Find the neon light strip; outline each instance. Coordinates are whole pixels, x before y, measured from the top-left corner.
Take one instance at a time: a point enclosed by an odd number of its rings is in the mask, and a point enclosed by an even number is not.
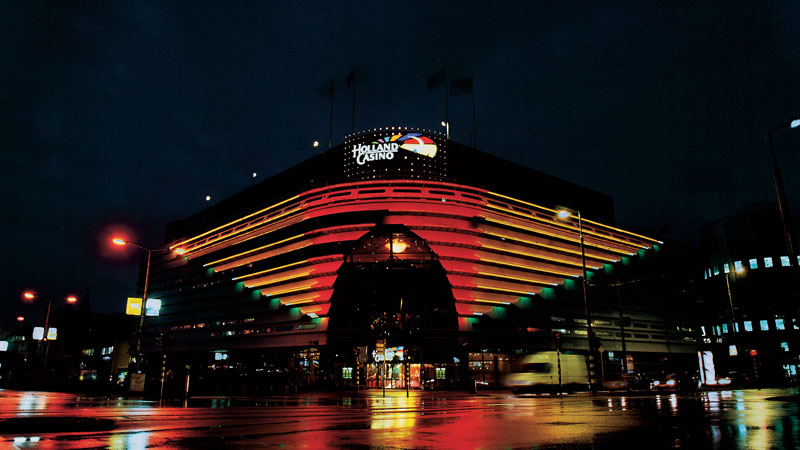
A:
[[[303,233],[269,244],[254,249],[250,249],[241,253],[226,257],[203,265],[204,267],[211,266],[215,265],[228,260],[254,252],[266,249],[286,242],[295,239],[302,237],[306,235],[306,233]]]
[[[477,275],[485,276],[489,276],[506,279],[531,283],[548,285],[553,286],[559,284],[555,283],[546,281],[530,279],[510,276],[502,275],[494,273],[484,272],[477,272]]]
[[[565,248],[537,242],[498,233],[485,231],[485,234],[492,236],[513,240],[535,246],[566,253],[573,254],[580,257],[582,252]],[[584,253],[587,259],[590,258],[611,262],[617,262],[613,259],[609,259],[605,256],[587,252],[584,249]]]
[[[492,222],[501,224],[533,233],[541,234],[576,243],[576,244],[580,245],[579,233],[575,239],[571,235],[566,235],[553,233],[540,229],[526,227],[512,223],[487,217],[485,220]],[[619,253],[625,255],[629,255],[631,254],[630,250],[625,250],[609,247],[602,246],[585,238],[583,243],[587,247],[592,247],[599,248],[606,251]],[[643,247],[634,245],[628,242],[624,243],[637,251]]]
[[[578,226],[568,225],[570,224],[556,222],[554,218],[553,221],[546,220],[539,217],[526,215],[522,213],[490,204],[487,204],[487,207],[507,213],[515,215],[528,220],[534,219],[533,220],[551,225],[555,225],[557,227],[571,229],[578,233]],[[615,241],[632,246],[636,246],[636,244],[629,241],[623,240],[609,235],[597,233],[596,231],[584,227],[583,232],[585,236],[590,235],[597,238]],[[642,246],[638,248],[649,248],[646,246]],[[586,221],[584,218],[582,221]]]
[[[519,291],[510,289],[495,287],[479,285],[474,286],[480,289],[494,290],[517,294],[522,296],[535,295],[534,291]],[[541,288],[538,289],[541,291]]]
[[[264,274],[275,271],[301,264],[309,262],[307,258],[306,260],[299,261],[281,266],[253,273],[232,278],[232,281],[240,280],[245,278],[249,278],[258,275]]]
[[[579,273],[575,273],[561,272],[543,269],[530,266],[521,265],[513,263],[495,260],[487,259],[481,259],[481,261],[486,262],[518,268],[520,268],[528,270],[544,272],[562,276],[575,277],[579,276]]]
[[[575,267],[582,268],[582,264],[579,262],[574,262],[560,259],[556,258],[552,258],[548,256],[537,255],[524,252],[517,251],[505,249],[488,245],[484,245],[481,247],[493,250],[506,252],[525,256],[533,258],[542,259],[549,261],[557,262]],[[596,270],[599,268],[593,266],[591,268]]]
[[[511,303],[509,302],[499,301],[480,299],[477,298],[473,301],[479,302],[495,304],[510,305]]]
[[[582,217],[581,220],[598,226],[616,231],[624,234],[633,236],[655,243],[662,243],[661,241],[624,230],[589,220]],[[533,207],[542,209],[554,215],[558,212],[552,209],[537,205],[521,200],[490,191],[485,191],[489,194],[497,196],[505,199],[514,201]]]
[[[296,195],[263,209],[245,216],[223,225],[217,227],[201,234],[188,239],[184,241],[179,242],[169,247],[171,249],[178,247],[183,247],[189,242],[196,240],[213,232],[229,226],[236,223],[257,215],[261,214],[271,209],[273,209],[279,206],[296,199],[300,197]]]

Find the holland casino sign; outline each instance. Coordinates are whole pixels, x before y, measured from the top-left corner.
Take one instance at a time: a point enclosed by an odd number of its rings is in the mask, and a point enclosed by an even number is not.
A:
[[[418,133],[410,133],[406,134],[395,134],[379,139],[368,144],[355,144],[352,149],[353,157],[358,165],[363,165],[369,162],[379,160],[389,160],[393,159],[398,150],[402,149],[433,158],[437,152],[437,147],[433,140]]]

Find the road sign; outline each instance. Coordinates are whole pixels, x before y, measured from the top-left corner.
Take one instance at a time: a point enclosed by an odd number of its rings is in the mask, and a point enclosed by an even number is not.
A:
[[[129,392],[144,392],[145,377],[145,373],[136,373],[131,375],[130,386]]]

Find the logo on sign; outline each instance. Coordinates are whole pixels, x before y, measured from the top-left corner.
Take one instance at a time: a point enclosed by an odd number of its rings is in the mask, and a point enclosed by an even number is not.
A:
[[[437,146],[431,139],[418,133],[410,133],[406,134],[396,134],[379,139],[369,144],[355,144],[352,150],[353,157],[360,166],[368,162],[378,160],[389,160],[393,159],[395,154],[401,148],[408,151],[430,157],[435,157],[437,150]]]

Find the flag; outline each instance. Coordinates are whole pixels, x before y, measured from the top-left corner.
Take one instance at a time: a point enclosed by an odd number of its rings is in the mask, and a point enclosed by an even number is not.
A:
[[[455,80],[450,83],[449,95],[453,96],[464,95],[468,95],[473,93],[473,78],[466,78],[459,80]]]
[[[428,90],[432,90],[439,86],[445,82],[445,69],[443,69],[429,77],[427,81],[427,86]]]
[[[346,84],[348,88],[350,88],[354,82],[355,74],[354,70],[347,75],[346,80]]]

